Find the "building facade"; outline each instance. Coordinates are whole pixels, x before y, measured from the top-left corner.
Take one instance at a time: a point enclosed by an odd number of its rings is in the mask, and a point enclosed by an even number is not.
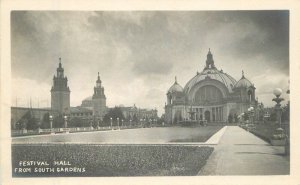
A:
[[[93,110],[91,108],[87,108],[79,106],[75,107],[71,107],[70,110],[71,110],[70,112],[70,116],[73,117],[84,118],[89,119],[93,119]]]
[[[236,81],[233,77],[221,70],[220,70],[215,66],[213,56],[210,50],[209,50],[206,61],[206,65],[201,73],[197,72],[193,78],[187,82],[184,88],[178,83],[176,77],[173,85],[169,89],[167,93],[167,102],[165,106],[165,121],[170,124],[174,124],[183,121],[195,121],[205,120],[208,122],[227,122],[229,116],[236,116],[246,111],[251,106],[256,104],[255,93],[255,87],[245,76],[243,71],[242,76],[240,80]]]
[[[59,67],[57,68],[57,72],[56,77],[54,74],[53,81],[53,85],[51,89],[51,110],[59,112],[61,114],[69,114],[70,112],[70,90],[68,84],[68,80],[66,76],[64,76],[64,68],[62,68],[61,59],[60,57],[59,60]]]

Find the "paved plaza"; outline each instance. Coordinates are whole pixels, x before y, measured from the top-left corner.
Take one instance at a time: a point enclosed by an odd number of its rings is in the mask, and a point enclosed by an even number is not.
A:
[[[198,175],[282,175],[289,174],[289,167],[290,169],[289,160],[287,157],[282,156],[284,152],[284,147],[272,146],[266,142],[257,137],[241,128],[236,126],[228,126],[224,134],[221,138],[219,144],[215,146],[215,150],[211,155],[207,163]]]

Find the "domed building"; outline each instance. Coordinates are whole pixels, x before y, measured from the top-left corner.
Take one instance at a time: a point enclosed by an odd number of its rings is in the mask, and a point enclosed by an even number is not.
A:
[[[167,93],[167,102],[165,106],[165,118],[167,123],[172,124],[188,120],[198,122],[201,120],[205,120],[208,122],[227,122],[230,116],[233,118],[240,114],[256,103],[255,96],[255,89],[254,84],[249,81],[244,75],[244,71],[240,80],[236,81],[233,77],[221,70],[217,69],[214,63],[213,56],[210,50],[207,55],[206,65],[202,72],[197,72],[195,76],[190,80],[187,83],[184,88],[177,82],[177,78],[175,76],[175,82],[169,89]]]

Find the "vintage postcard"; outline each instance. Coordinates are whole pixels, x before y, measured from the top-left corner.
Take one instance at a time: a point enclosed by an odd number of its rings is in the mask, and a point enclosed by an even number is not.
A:
[[[300,70],[295,51],[299,50],[298,27],[295,23],[298,3],[291,1],[288,6],[269,8],[231,8],[217,9],[193,8],[193,4],[185,4],[191,8],[156,9],[151,2],[147,8],[122,8],[121,4],[114,3],[114,8],[99,2],[94,6],[68,7],[68,1],[50,1],[50,5],[43,5],[39,8],[31,8],[6,2],[2,3],[5,15],[1,24],[9,26],[1,32],[2,40],[9,48],[3,48],[1,55],[1,115],[3,128],[8,131],[2,138],[1,168],[3,184],[34,183],[38,181],[48,183],[83,183],[92,177],[91,183],[130,183],[147,184],[151,178],[156,183],[185,183],[185,179],[194,184],[246,184],[250,183],[265,184],[265,179],[274,184],[299,184],[299,161],[295,159],[299,151],[296,133],[297,127],[295,105],[299,104],[292,94],[299,91],[295,81],[300,78],[293,76]],[[159,181],[163,177],[169,181]]]

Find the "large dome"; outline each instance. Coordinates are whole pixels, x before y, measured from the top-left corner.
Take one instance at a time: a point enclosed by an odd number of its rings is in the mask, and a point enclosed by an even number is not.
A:
[[[216,80],[220,82],[226,86],[229,92],[233,92],[233,88],[236,83],[236,80],[232,77],[221,70],[220,71],[216,68],[215,67],[213,68],[206,68],[200,73],[199,73],[188,82],[184,88],[185,93],[186,92],[189,92],[195,85],[204,80],[208,78],[211,79]]]
[[[244,77],[244,73],[243,71],[242,78],[235,84],[235,88],[247,88],[251,86],[254,86],[248,79]]]
[[[197,72],[196,76],[191,79],[186,85],[184,89],[185,94],[186,93],[189,93],[193,88],[196,85],[200,82],[206,80],[206,79],[215,80],[224,84],[227,89],[230,93],[233,92],[234,85],[236,84],[236,80],[234,78],[227,74],[222,71],[224,70],[219,70],[215,67],[214,62],[213,56],[209,48],[209,51],[207,55],[206,66],[202,72],[200,73]]]
[[[177,80],[175,76],[175,81],[173,85],[169,88],[168,93],[181,92],[183,92],[183,87],[177,83]]]

